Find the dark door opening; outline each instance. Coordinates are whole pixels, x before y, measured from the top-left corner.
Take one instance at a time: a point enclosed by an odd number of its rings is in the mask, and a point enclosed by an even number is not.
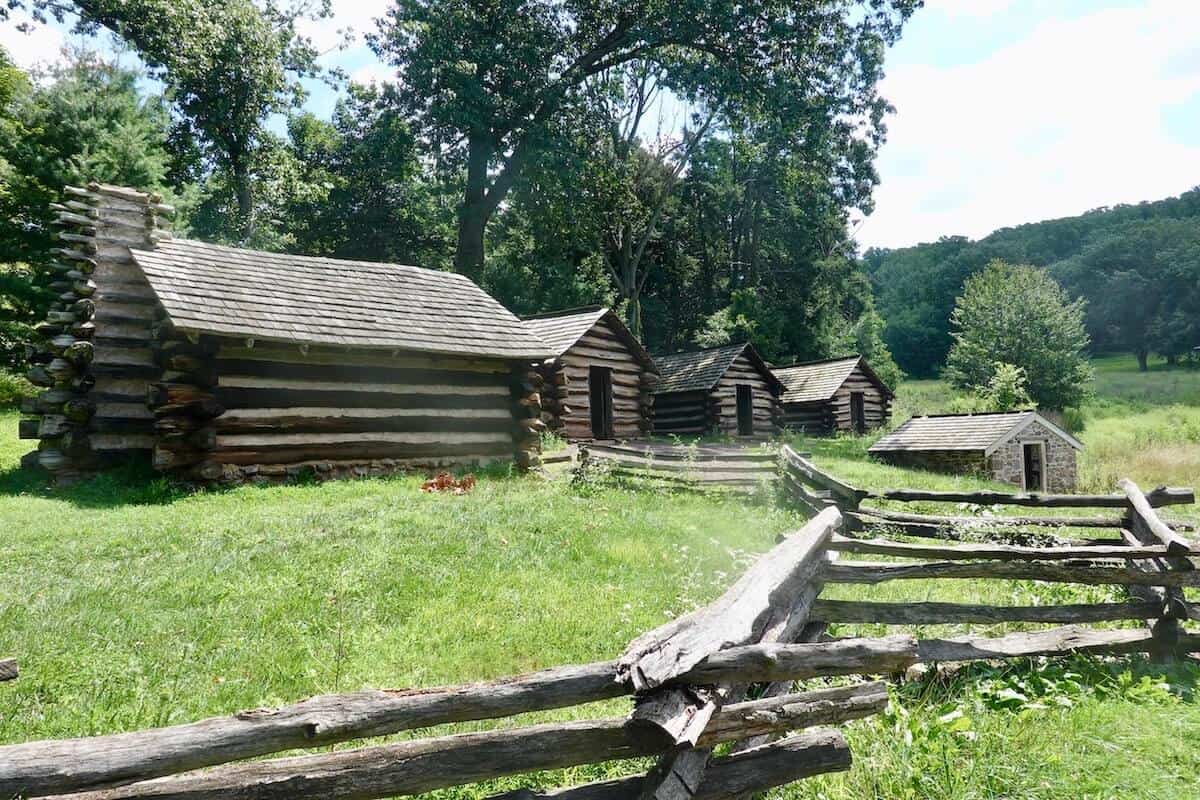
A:
[[[865,403],[865,397],[863,392],[851,392],[850,397],[850,415],[851,429],[856,433],[860,434],[866,432]]]
[[[1025,443],[1023,447],[1024,475],[1024,489],[1028,491],[1043,491],[1045,478],[1044,471],[1043,446],[1039,443]]]
[[[614,438],[613,402],[612,381],[612,369],[607,367],[591,366],[589,370],[589,399],[592,436],[596,439],[609,439]]]
[[[736,390],[738,436],[751,436],[754,432],[753,407],[753,398],[752,387],[748,385],[737,385]]]

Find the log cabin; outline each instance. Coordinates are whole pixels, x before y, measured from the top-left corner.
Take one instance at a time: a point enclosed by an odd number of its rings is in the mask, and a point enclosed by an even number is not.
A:
[[[1077,477],[1077,454],[1083,447],[1078,440],[1035,410],[1010,412],[932,415],[913,417],[870,447],[868,453],[890,464],[942,472],[979,475],[1015,485],[1032,492],[1068,493],[1074,490]]]
[[[773,371],[785,387],[781,400],[784,426],[811,435],[825,435],[842,431],[860,433],[883,426],[889,421],[894,393],[877,375],[862,356],[853,356],[809,362],[787,367],[774,367]]]
[[[26,404],[22,435],[41,440],[31,458],[65,482],[110,463],[148,457],[157,469],[196,482],[270,481],[310,474],[320,477],[373,475],[404,468],[476,464],[515,459],[522,467],[534,466],[540,451],[540,362],[553,354],[511,313],[463,275],[408,266],[269,253],[170,238],[162,222],[170,212],[154,195],[93,183],[85,189],[71,189],[58,209],[64,247],[56,250],[59,300],[38,330],[44,341],[30,347],[30,379],[46,390]]]
[[[768,437],[780,431],[781,413],[779,399],[784,387],[750,343],[740,343],[702,350],[655,356],[655,362],[659,370],[659,380],[654,389],[653,432],[662,435],[698,435],[714,433],[738,437]]]
[[[555,354],[541,364],[540,370],[545,384],[542,394],[542,419],[551,429],[570,441],[588,441],[637,438],[648,435],[651,427],[651,389],[656,380],[657,374],[653,359],[616,313],[601,305],[524,317],[526,324]]]

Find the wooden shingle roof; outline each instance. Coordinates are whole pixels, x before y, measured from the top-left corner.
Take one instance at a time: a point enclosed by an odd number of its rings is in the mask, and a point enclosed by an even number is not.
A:
[[[464,275],[401,265],[271,253],[183,240],[161,241],[154,249],[130,249],[172,322],[180,331],[308,344],[396,350],[474,357],[534,360],[550,357],[550,350],[510,312]]]
[[[558,356],[563,355],[600,321],[604,320],[628,348],[636,360],[651,371],[655,371],[655,363],[643,346],[629,330],[617,314],[607,307],[597,305],[542,314],[524,316],[522,321]]]
[[[787,403],[816,402],[830,400],[860,364],[864,373],[889,398],[894,396],[890,389],[882,382],[860,355],[809,362],[788,367],[777,367],[772,370],[786,387],[780,401]]]
[[[1082,443],[1034,411],[935,415],[913,417],[870,447],[868,453],[903,451],[981,451],[987,454],[1035,421],[1039,422],[1076,449],[1082,449]]]
[[[660,374],[660,379],[654,389],[655,394],[689,391],[707,391],[717,383],[738,357],[745,354],[766,379],[778,391],[782,391],[783,386],[751,344],[747,343],[739,343],[702,350],[655,356],[654,360]]]

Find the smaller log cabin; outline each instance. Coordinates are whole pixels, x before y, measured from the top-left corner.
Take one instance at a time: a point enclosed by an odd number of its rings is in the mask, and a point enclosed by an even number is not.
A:
[[[784,424],[787,428],[811,435],[826,435],[841,431],[860,433],[883,426],[890,418],[893,393],[860,355],[810,362],[772,370],[785,387],[781,400]]]
[[[716,433],[739,437],[764,437],[773,435],[781,429],[781,413],[779,399],[784,387],[750,343],[742,343],[702,350],[655,356],[660,376],[654,391],[653,432],[662,435],[697,435]]]
[[[1027,491],[1063,493],[1074,491],[1077,474],[1077,452],[1083,449],[1079,441],[1037,412],[1031,411],[915,416],[875,443],[868,452],[880,460],[897,465],[950,473],[983,475],[998,481],[1013,484]]]
[[[463,275],[399,265],[279,254],[173,239],[161,223],[171,212],[154,196],[119,187],[96,184],[72,190],[57,207],[63,247],[56,249],[59,299],[37,331],[43,341],[30,345],[30,380],[46,390],[23,406],[22,437],[41,440],[28,462],[46,467],[61,484],[115,462],[144,458],[171,475],[197,482],[273,481],[311,472],[318,477],[374,475],[393,470],[515,460],[523,467],[536,465],[540,448],[540,377],[535,366],[552,354],[547,347],[503,306]]]
[[[637,438],[648,435],[651,427],[652,388],[657,376],[655,365],[648,352],[611,309],[599,305],[525,317],[525,323],[555,354],[539,367],[546,386],[542,393],[542,419],[550,428],[570,441],[586,441]]]

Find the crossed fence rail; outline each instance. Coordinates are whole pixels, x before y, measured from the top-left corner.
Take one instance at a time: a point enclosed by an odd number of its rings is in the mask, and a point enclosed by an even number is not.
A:
[[[809,460],[785,447],[781,480],[790,498],[813,514],[806,526],[783,538],[715,602],[641,635],[615,660],[554,668],[497,681],[431,689],[342,693],[165,728],[66,740],[38,741],[0,747],[0,797],[249,799],[376,798],[407,795],[522,773],[656,755],[652,770],[626,778],[538,793],[525,790],[500,796],[507,800],[535,798],[661,800],[734,798],[821,773],[849,769],[851,752],[835,725],[879,712],[887,705],[887,687],[876,681],[798,692],[794,682],[820,677],[889,675],[921,662],[963,661],[1079,652],[1116,653],[1149,652],[1163,659],[1200,650],[1200,637],[1181,625],[1197,613],[1181,589],[1200,585],[1189,541],[1160,519],[1155,508],[1195,500],[1190,490],[1164,489],[1145,494],[1127,482],[1122,494],[1091,497],[1003,495],[989,502],[1030,506],[1117,508],[1125,513],[1079,527],[1115,527],[1122,539],[1062,539],[1060,521],[988,522],[1007,534],[1028,528],[1054,530],[1053,540],[1033,545],[1006,543],[973,530],[968,542],[953,517],[896,513],[862,505],[868,499],[982,502],[981,494],[874,492],[858,489],[816,468]],[[821,599],[828,583],[964,577],[1112,583],[1129,587],[1130,599],[1122,603],[1027,608],[924,603],[894,604]],[[632,695],[630,713],[617,718],[513,727],[256,760],[260,757],[464,721],[493,719]],[[1070,622],[1076,624],[1028,633],[919,640],[910,635],[840,639],[824,636],[827,622],[923,623],[964,622]],[[1077,624],[1128,618],[1148,621],[1141,629],[1103,630]],[[846,561],[843,554],[912,558],[911,563]],[[899,522],[902,533],[942,540],[933,545],[889,539]],[[714,745],[736,742],[728,755],[714,756]]]

